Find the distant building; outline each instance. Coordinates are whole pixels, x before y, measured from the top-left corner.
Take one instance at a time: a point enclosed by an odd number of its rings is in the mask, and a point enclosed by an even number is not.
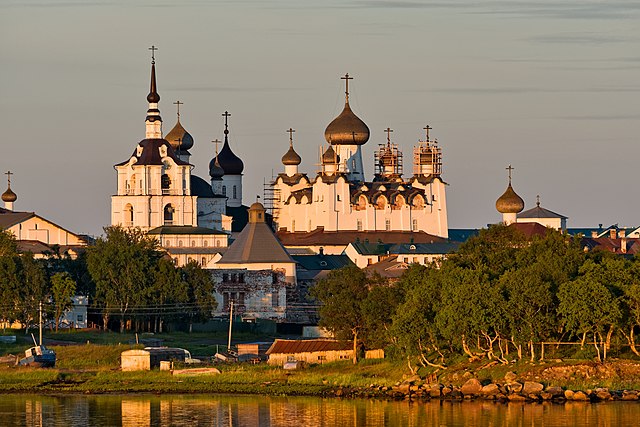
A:
[[[265,222],[266,212],[262,204],[254,203],[249,210],[249,222],[235,240],[224,253],[219,261],[212,266],[212,273],[215,283],[215,294],[218,305],[216,315],[228,314],[233,301],[235,312],[245,318],[266,318],[279,321],[287,320],[288,293],[296,286],[296,263],[277,239],[271,229]]]
[[[269,365],[281,366],[285,363],[294,361],[312,364],[320,364],[342,360],[349,360],[353,358],[353,342],[348,342],[324,339],[296,340],[290,340],[276,339],[267,352]]]
[[[54,255],[67,255],[74,258],[87,246],[87,238],[76,234],[32,212],[18,211],[14,210],[14,204],[18,198],[11,188],[10,176],[12,172],[7,172],[8,177],[8,187],[1,197],[6,207],[0,209],[0,229],[11,232],[17,240],[19,252],[32,252],[37,259]]]

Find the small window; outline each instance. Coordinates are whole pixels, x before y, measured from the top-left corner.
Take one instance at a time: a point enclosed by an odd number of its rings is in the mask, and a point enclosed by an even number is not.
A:
[[[244,273],[240,273],[238,276],[238,282],[241,283],[245,283],[245,277]]]
[[[228,195],[227,194],[226,186],[224,184],[222,187],[222,195],[224,196]]]
[[[192,240],[191,245],[191,247],[195,247],[196,245],[196,244],[195,240]]]
[[[237,197],[237,189],[235,185],[233,187],[233,198],[236,199]]]
[[[279,291],[276,289],[272,291],[272,307],[277,307],[279,304]]]
[[[362,231],[363,229],[363,224],[361,220],[357,220],[357,231]]]
[[[274,272],[273,274],[272,272],[272,283],[274,284],[278,283],[278,274]]]
[[[178,242],[178,247],[182,247],[183,245],[183,243],[180,239]]]
[[[412,222],[412,231],[417,231],[418,229],[418,221],[417,219],[413,219]]]
[[[208,245],[208,241],[204,240],[203,243],[203,247],[207,247]]]
[[[386,231],[390,231],[391,229],[391,221],[390,219],[386,219],[385,222],[385,229]]]
[[[78,322],[82,322],[85,320],[83,320],[84,318],[82,314],[78,314],[76,318],[76,321]]]
[[[222,281],[223,279],[223,282],[228,282],[229,280],[229,274],[225,273],[223,275]]]
[[[201,260],[201,265],[204,266],[206,265],[206,257],[202,257]]]

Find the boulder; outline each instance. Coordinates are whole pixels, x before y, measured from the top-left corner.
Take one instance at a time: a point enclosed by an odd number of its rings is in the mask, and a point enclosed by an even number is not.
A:
[[[574,391],[568,389],[564,391],[564,397],[569,400],[572,400],[574,396]]]
[[[595,395],[597,399],[603,401],[607,401],[612,399],[612,396],[608,389],[604,388],[599,388],[595,390]]]
[[[541,399],[546,401],[548,400],[550,400],[555,396],[552,393],[546,392],[542,392],[540,395]]]
[[[485,385],[487,386],[482,387],[481,392],[483,394],[486,396],[494,396],[500,393],[501,392],[499,387],[496,383],[493,383],[489,384]]]
[[[453,389],[451,386],[444,386],[441,390],[441,394],[442,396],[446,396],[450,394],[452,394],[451,393]]]
[[[571,400],[578,401],[587,401],[589,400],[588,396],[584,392],[580,391],[573,393],[573,399]]]
[[[543,384],[539,383],[540,382],[525,381],[525,382],[522,389],[522,393],[527,395],[532,394],[538,394],[542,392],[544,388]]]
[[[625,390],[626,391],[623,391],[621,398],[621,400],[628,401],[637,401],[638,399],[638,394],[636,393],[638,392]]]
[[[440,397],[441,395],[441,390],[443,386],[441,384],[437,384],[432,386],[431,386],[429,390],[428,391],[429,396],[436,398]]]
[[[504,380],[508,383],[515,381],[517,379],[517,375],[514,372],[510,371],[506,373],[504,377]]]
[[[516,382],[513,382],[509,384],[508,387],[510,393],[519,393],[522,391],[523,387],[524,386],[520,383]]]
[[[554,396],[560,396],[564,394],[563,390],[561,387],[557,386],[548,386],[545,390],[545,392],[552,394]]]
[[[518,394],[510,394],[507,398],[511,401],[524,401],[527,399],[523,396]]]
[[[478,394],[482,391],[483,387],[481,383],[477,379],[473,378],[471,378],[463,385],[462,386],[460,390],[464,395],[474,395]]]

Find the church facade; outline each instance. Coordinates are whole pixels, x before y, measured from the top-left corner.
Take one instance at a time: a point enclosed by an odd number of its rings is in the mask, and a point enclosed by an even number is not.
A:
[[[218,261],[228,245],[231,233],[242,229],[247,220],[247,207],[242,204],[242,180],[243,162],[231,151],[229,140],[228,112],[225,112],[224,144],[222,150],[211,160],[209,168],[210,182],[192,173],[189,150],[193,147],[194,139],[184,128],[180,120],[179,101],[177,123],[167,135],[163,137],[162,120],[158,106],[160,99],[157,89],[155,60],[152,56],[150,90],[147,96],[148,108],[145,123],[145,138],[139,142],[128,159],[114,166],[117,172],[117,192],[111,199],[111,225],[129,228],[139,228],[158,239],[179,266],[195,260],[206,268]]]
[[[291,234],[309,233],[320,230],[326,233],[349,231],[382,235],[387,232],[425,233],[432,236],[446,238],[448,233],[445,183],[442,179],[442,154],[437,142],[430,140],[428,126],[426,139],[413,148],[412,173],[408,178],[403,176],[403,154],[397,145],[391,141],[391,129],[387,129],[387,142],[380,145],[374,156],[375,174],[372,180],[366,180],[362,158],[362,147],[370,138],[369,127],[350,109],[348,83],[351,78],[348,74],[344,78],[347,83],[344,109],[327,127],[324,134],[328,146],[323,149],[320,171],[313,177],[298,171],[301,159],[294,149],[291,136],[289,149],[282,159],[284,171],[273,180],[273,216],[279,236],[286,238]]]

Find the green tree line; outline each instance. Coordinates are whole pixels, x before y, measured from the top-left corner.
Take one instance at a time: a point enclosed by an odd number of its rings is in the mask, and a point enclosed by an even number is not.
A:
[[[179,269],[160,247],[157,241],[137,229],[130,230],[119,227],[106,227],[105,236],[99,238],[75,259],[63,254],[56,248],[46,257],[37,259],[29,252],[19,254],[16,240],[11,233],[0,230],[0,318],[8,323],[19,322],[28,330],[37,323],[39,303],[43,303],[46,309],[45,316],[57,326],[62,316],[71,306],[73,295],[84,295],[90,298],[89,312],[99,313],[102,319],[102,326],[107,329],[111,321],[116,322],[120,331],[129,330],[163,332],[167,322],[176,321],[186,322],[190,325],[210,318],[216,307],[212,277],[194,261]]]
[[[581,246],[579,237],[573,237],[551,230],[543,237],[527,238],[514,228],[497,225],[484,230],[461,246],[458,251],[439,263],[426,266],[413,264],[396,283],[386,283],[380,276],[364,274],[354,267],[332,272],[313,289],[312,294],[322,305],[320,312],[321,324],[344,338],[360,342],[368,348],[386,347],[406,359],[410,366],[428,366],[445,367],[450,361],[463,355],[472,360],[485,358],[505,363],[515,358],[535,360],[540,354],[540,342],[570,341],[593,347],[599,360],[605,360],[614,337],[628,345],[633,353],[640,356],[635,336],[640,328],[640,258],[624,258],[605,251],[586,252]]]

